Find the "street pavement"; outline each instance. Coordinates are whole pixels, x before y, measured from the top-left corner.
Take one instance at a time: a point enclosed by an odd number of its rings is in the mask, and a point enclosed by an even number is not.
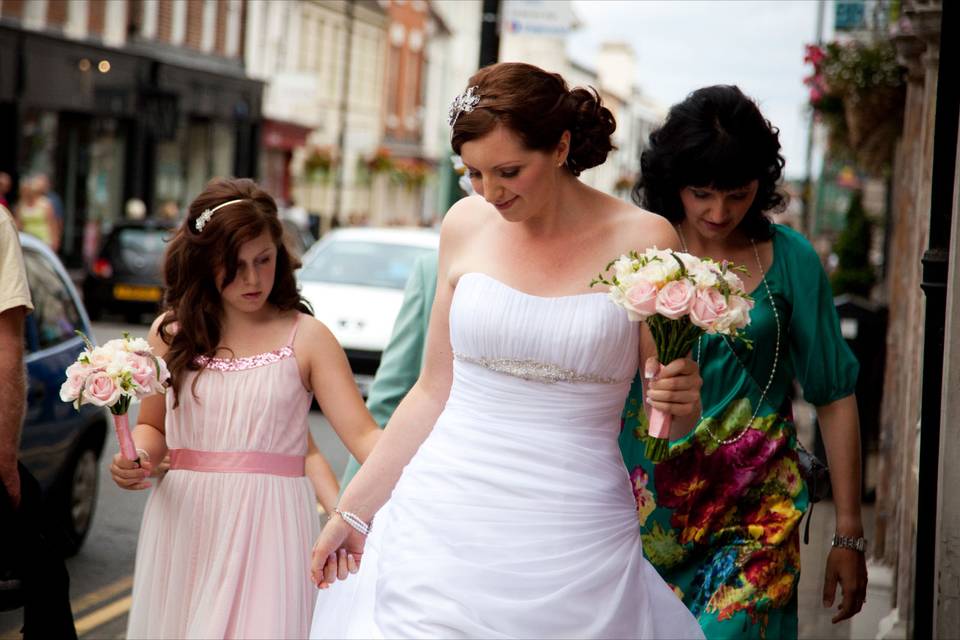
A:
[[[108,470],[111,458],[118,450],[116,439],[109,433],[100,463],[100,491],[93,526],[81,551],[66,562],[71,578],[71,600],[79,638],[124,638],[130,605],[133,569],[137,539],[142,513],[149,492],[132,492],[119,489],[110,478]],[[801,544],[801,577],[799,589],[799,638],[822,639],[868,638],[875,636],[879,620],[889,612],[889,590],[883,583],[886,578],[876,571],[871,574],[871,590],[863,613],[850,621],[835,625],[830,622],[833,612],[820,606],[825,562],[834,525],[833,503],[825,502],[816,506],[810,528],[810,545]],[[338,473],[347,464],[347,452],[321,413],[313,411],[309,418],[311,431],[318,446]],[[135,336],[146,336],[147,326],[94,323],[94,334],[100,343],[128,331]],[[0,640],[18,638],[23,612],[0,613]],[[873,539],[873,508],[868,506],[864,513],[867,539]]]

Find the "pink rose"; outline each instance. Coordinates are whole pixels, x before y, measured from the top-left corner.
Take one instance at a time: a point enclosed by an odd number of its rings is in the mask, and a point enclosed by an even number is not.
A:
[[[645,280],[640,280],[629,289],[626,293],[626,301],[628,309],[632,311],[638,316],[641,321],[656,313],[656,306],[658,290],[654,284]]]
[[[115,382],[106,372],[100,371],[91,375],[88,380],[84,393],[84,399],[97,406],[109,407],[115,404],[119,399],[121,395],[121,389]]]
[[[690,319],[693,324],[709,332],[713,330],[717,321],[727,310],[728,306],[725,296],[714,288],[698,289],[690,308]]]
[[[688,313],[696,291],[689,281],[683,279],[670,282],[661,289],[656,299],[656,312],[669,319],[679,319]]]
[[[156,377],[156,368],[152,359],[148,357],[135,354],[131,354],[129,358],[131,374],[134,382],[137,386],[137,395],[141,397],[155,393],[160,385],[159,384]]]
[[[73,402],[78,398],[86,378],[94,370],[91,366],[75,362],[68,367],[66,371],[67,378],[60,388],[60,397],[63,402]]]

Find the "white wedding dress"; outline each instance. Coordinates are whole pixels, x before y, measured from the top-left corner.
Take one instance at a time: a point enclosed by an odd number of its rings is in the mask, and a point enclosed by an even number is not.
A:
[[[404,471],[388,503],[377,514],[359,573],[319,593],[312,623],[311,638],[703,638],[700,628],[691,614],[643,556],[635,502],[618,445],[621,412],[638,364],[639,327],[603,293],[544,298],[523,293],[478,272],[461,276],[450,310],[450,341],[455,354],[453,381],[448,401],[433,430]]]

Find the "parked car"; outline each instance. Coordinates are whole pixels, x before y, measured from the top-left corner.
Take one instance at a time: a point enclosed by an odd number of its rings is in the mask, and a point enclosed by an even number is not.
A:
[[[86,307],[93,319],[99,319],[105,312],[122,314],[129,323],[140,322],[143,314],[157,315],[163,295],[161,267],[167,240],[172,236],[173,227],[171,222],[152,220],[137,221],[124,221],[115,225],[107,235],[97,256],[89,267],[83,282],[83,291]]]
[[[20,237],[34,311],[25,318],[25,357],[28,376],[28,400],[20,448],[20,460],[37,479],[45,495],[45,506],[64,531],[66,551],[70,556],[79,550],[91,526],[96,505],[99,481],[99,461],[106,437],[107,417],[104,409],[84,404],[79,411],[60,400],[59,390],[66,378],[65,371],[84,348],[83,340],[74,332],[80,330],[93,339],[89,319],[78,294],[58,258],[41,241],[21,232]]]
[[[435,230],[418,228],[357,228],[339,228],[326,234],[303,258],[304,267],[297,273],[304,297],[310,302],[316,315],[334,334],[346,352],[356,379],[364,397],[379,365],[382,352],[388,342],[403,299],[403,290],[416,260],[423,255],[436,254],[440,236]]]

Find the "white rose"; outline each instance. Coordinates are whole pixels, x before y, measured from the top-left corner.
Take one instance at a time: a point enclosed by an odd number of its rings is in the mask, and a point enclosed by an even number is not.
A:
[[[714,288],[718,284],[719,274],[709,263],[699,262],[695,265],[688,268],[688,272],[695,282],[698,288]]]
[[[619,281],[624,282],[634,274],[634,261],[627,256],[622,256],[616,260],[613,266],[614,273]]]

